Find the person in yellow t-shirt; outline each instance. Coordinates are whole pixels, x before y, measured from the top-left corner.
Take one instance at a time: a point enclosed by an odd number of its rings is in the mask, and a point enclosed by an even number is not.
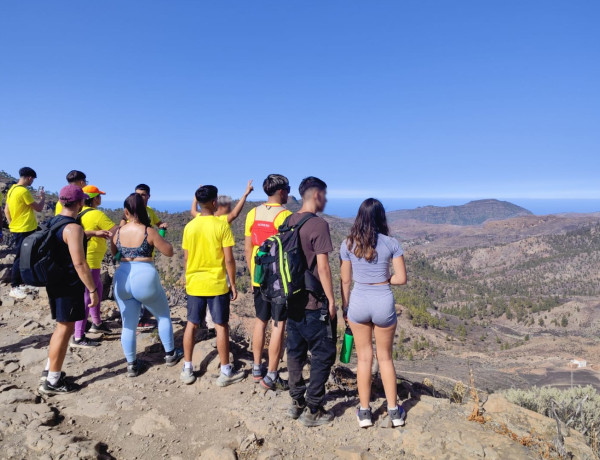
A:
[[[217,201],[217,208],[215,215],[224,221],[230,224],[239,216],[249,195],[254,189],[252,184],[253,180],[249,180],[245,192],[232,211],[232,200],[230,196],[223,195],[219,195]],[[209,309],[206,314],[206,326],[208,331],[207,338],[208,339],[214,338],[216,334],[214,324]],[[199,205],[195,195],[190,212],[193,218],[199,214]]]
[[[88,239],[87,246],[86,259],[91,271],[96,289],[100,294],[100,301],[102,300],[103,285],[101,279],[101,263],[107,251],[107,241],[116,231],[118,227],[105,213],[98,208],[101,204],[101,196],[106,194],[94,185],[83,186],[83,191],[88,196],[78,218]],[[97,346],[99,342],[86,338],[85,332],[88,316],[92,316],[92,323],[89,331],[93,333],[111,334],[111,330],[101,319],[100,302],[94,307],[87,309],[90,302],[90,293],[86,287],[84,296],[86,308],[85,319],[75,322],[74,339],[71,345],[75,347],[90,347]]]
[[[196,380],[193,370],[192,361],[195,333],[198,327],[204,320],[207,308],[210,309],[216,327],[217,339],[217,349],[220,357],[221,371],[216,381],[217,386],[227,386],[244,379],[243,373],[234,372],[229,361],[229,326],[230,300],[237,299],[236,278],[236,266],[233,254],[234,239],[230,226],[225,222],[214,215],[217,206],[218,190],[215,186],[206,185],[196,189],[195,196],[200,205],[200,214],[186,225],[183,232],[182,247],[184,251],[187,301],[187,323],[184,335],[184,365],[180,378],[183,383],[190,384]],[[232,286],[227,285],[228,276]]]
[[[23,240],[37,229],[37,221],[34,211],[40,212],[43,210],[45,202],[45,193],[43,187],[40,187],[38,195],[38,201],[35,200],[29,190],[37,176],[36,172],[31,167],[24,167],[19,170],[20,177],[18,182],[11,187],[7,193],[6,200],[6,204],[4,210],[5,216],[9,224],[9,228],[13,236],[13,243],[16,249],[16,254],[12,269],[11,278],[11,290],[8,295],[16,299],[23,299],[27,296],[22,286],[22,281],[19,267],[21,247]]]
[[[69,185],[75,185],[83,189],[87,184],[86,176],[83,172],[76,170],[71,170],[66,176],[66,180]],[[61,212],[63,207],[59,199],[56,204],[55,211],[55,215],[59,215]]]
[[[274,309],[272,305],[264,300],[260,291],[259,284],[254,282],[255,257],[259,247],[267,238],[277,233],[277,229],[292,213],[283,206],[287,203],[290,188],[288,179],[284,176],[277,174],[271,174],[263,181],[263,189],[268,197],[267,202],[251,210],[246,217],[245,232],[245,253],[253,285],[254,302],[256,315],[254,326],[252,343],[254,360],[252,373],[255,383],[260,382],[264,388],[275,390],[288,390],[287,382],[279,377],[277,370],[283,350],[282,346],[287,312]],[[261,364],[265,340],[266,326],[271,318],[273,322],[271,336],[268,353],[269,357],[268,372],[264,375]]]

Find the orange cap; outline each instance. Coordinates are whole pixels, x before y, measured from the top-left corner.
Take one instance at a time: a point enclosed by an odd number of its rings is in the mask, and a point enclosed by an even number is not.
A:
[[[103,195],[107,194],[105,192],[100,190],[94,185],[88,185],[84,187],[83,186],[83,191],[91,198],[93,198],[99,195]]]

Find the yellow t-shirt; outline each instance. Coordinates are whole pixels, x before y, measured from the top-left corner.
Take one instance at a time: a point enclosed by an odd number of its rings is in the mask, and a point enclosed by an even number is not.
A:
[[[55,209],[55,215],[59,215],[62,210],[63,207],[60,201],[57,201]]]
[[[22,233],[36,230],[37,226],[37,221],[31,204],[35,202],[35,201],[29,190],[23,186],[15,184],[9,190],[7,194],[7,202],[11,218],[9,229],[14,233]]]
[[[116,225],[103,211],[86,206],[84,206],[81,212],[82,213],[89,209],[93,209],[90,211],[85,213],[81,218],[81,223],[85,231],[102,230],[108,231]],[[93,237],[88,240],[86,259],[90,268],[93,269],[101,269],[101,264],[107,249],[107,242],[105,238],[97,237]]]
[[[276,229],[282,224],[288,216],[292,214],[292,212],[286,209],[280,204],[265,204],[267,203],[263,204],[271,208],[275,208],[279,207],[283,209],[279,213],[275,218],[273,222]],[[249,238],[252,234],[252,225],[254,224],[256,213],[256,208],[251,209],[246,216],[245,229],[245,236]],[[260,285],[254,282],[254,276],[255,264],[254,260],[256,255],[258,251],[258,246],[253,246],[251,261],[251,273],[250,271],[253,286],[258,286]]]
[[[160,219],[156,214],[155,212],[151,207],[147,206],[146,208],[148,215],[150,219],[151,225],[152,227],[157,226],[157,225],[160,221]]]
[[[229,291],[226,277],[225,260],[223,248],[234,246],[234,241],[230,226],[221,219],[215,216],[204,216],[198,215],[184,227],[182,248],[188,251],[186,274],[186,291],[188,295],[199,296],[212,296],[223,295]]]

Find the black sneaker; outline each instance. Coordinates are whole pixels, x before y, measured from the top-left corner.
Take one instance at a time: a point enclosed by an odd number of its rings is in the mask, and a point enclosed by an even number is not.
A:
[[[61,374],[61,378],[53,385],[46,380],[40,385],[39,390],[42,393],[50,395],[61,394],[65,394],[73,392],[77,390],[79,386],[67,381]]]
[[[127,377],[136,377],[148,369],[149,366],[148,363],[142,360],[138,359],[131,364],[127,364]]]
[[[175,352],[171,355],[165,355],[165,361],[167,366],[170,367],[175,365],[182,359],[184,355],[183,350],[177,348],[173,351]]]
[[[70,345],[71,348],[92,348],[100,346],[100,342],[87,338],[84,334],[80,339],[76,339],[73,337],[71,338]]]
[[[90,327],[86,332],[94,333],[111,334],[113,333],[112,329],[109,328],[104,321],[97,325],[93,323]]]
[[[85,332],[89,332],[89,331],[93,324],[91,321],[88,320],[86,321]]]
[[[289,391],[289,386],[288,381],[283,379],[279,376],[273,381],[267,374],[260,382],[261,386],[266,389],[276,391],[276,390],[283,391]]]
[[[301,414],[298,419],[301,423],[307,427],[314,427],[324,425],[332,422],[334,418],[334,415],[327,411],[321,406],[317,407],[314,413],[312,412],[311,408],[307,406]]]
[[[47,378],[49,372],[48,370],[44,370],[41,375],[40,378],[40,382],[42,382],[43,383]],[[66,377],[66,373],[63,371],[61,374],[60,378],[64,378]]]
[[[304,402],[302,403],[296,400],[292,399],[292,402],[289,407],[287,413],[287,415],[291,418],[295,420],[298,419],[306,407],[306,403]]]
[[[357,420],[361,428],[365,428],[373,426],[371,410],[370,409],[362,410],[359,405],[356,415],[357,415]]]

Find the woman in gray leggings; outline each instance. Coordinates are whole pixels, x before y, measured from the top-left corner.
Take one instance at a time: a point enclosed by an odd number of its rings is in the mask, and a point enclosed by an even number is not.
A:
[[[369,405],[371,385],[371,368],[373,357],[372,339],[374,331],[380,372],[387,401],[388,413],[394,427],[404,425],[405,411],[397,402],[396,374],[392,357],[392,350],[397,321],[394,298],[390,285],[402,285],[407,283],[406,270],[401,246],[395,238],[390,237],[384,208],[381,202],[370,197],[362,203],[349,235],[342,243],[340,248],[342,305],[344,317],[349,323],[353,333],[358,357],[358,368],[357,375],[360,406],[357,411],[357,419],[361,427],[372,427],[372,418]],[[395,274],[390,274],[390,261]],[[352,280],[355,285],[350,294]]]

